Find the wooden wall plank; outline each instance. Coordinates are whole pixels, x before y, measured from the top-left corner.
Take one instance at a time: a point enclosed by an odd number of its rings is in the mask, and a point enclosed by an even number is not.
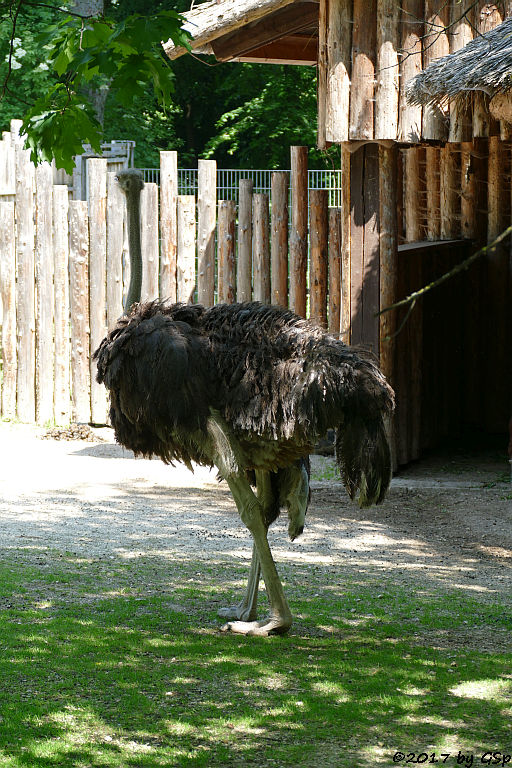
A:
[[[328,328],[329,332],[336,335],[340,335],[341,325],[342,289],[342,246],[341,223],[341,208],[329,208],[329,215],[328,269]]]
[[[377,0],[354,0],[353,7],[352,50],[352,65],[350,106],[349,139],[372,139],[374,135],[374,101],[376,36],[377,32],[376,15]]]
[[[423,0],[402,0],[400,26],[401,31],[400,44],[401,51],[400,60],[399,126],[398,133],[399,142],[414,143],[421,139],[422,110],[421,106],[409,104],[406,97],[405,88],[406,84],[422,70]]]
[[[168,298],[171,302],[175,302],[177,294],[176,275],[177,243],[177,207],[178,185],[178,159],[176,151],[160,151],[160,225],[161,245],[160,268],[160,294],[162,298]]]
[[[338,143],[347,140],[349,136],[349,114],[351,63],[351,42],[352,0],[328,0],[326,16],[327,34],[326,38],[327,60],[326,85],[326,126],[325,137],[327,141]]]
[[[198,198],[197,249],[198,259],[197,280],[198,302],[206,306],[212,306],[214,302],[215,282],[215,241],[216,219],[216,162],[212,160],[200,160],[198,162]]]
[[[288,215],[289,173],[284,171],[276,171],[272,173],[271,184],[271,296],[272,304],[288,307]]]
[[[17,348],[16,341],[16,253],[15,230],[15,201],[0,201],[0,231],[3,235],[0,239],[0,289],[2,305],[2,324],[1,328],[2,358],[2,376],[1,413],[4,418],[14,419],[16,415]]]
[[[194,195],[179,195],[177,206],[177,224],[178,236],[177,259],[177,301],[186,303],[192,302],[196,284],[196,203]]]
[[[452,239],[460,236],[460,149],[449,143],[440,149],[440,239]]]
[[[460,0],[460,2],[452,3],[450,11],[451,31],[449,38],[450,54],[462,49],[473,38],[474,22],[474,0]],[[449,104],[450,118],[450,123],[448,141],[460,143],[471,139],[471,114],[455,101]]]
[[[145,183],[141,193],[141,237],[143,264],[142,294],[142,301],[154,300],[159,297],[159,274],[160,270],[159,257],[159,239],[158,216],[159,209],[158,198],[158,185],[154,183]]]
[[[405,184],[404,205],[405,227],[405,236],[406,242],[413,242],[421,240],[421,227],[422,219],[420,185],[420,155],[421,149],[418,147],[412,147],[405,151],[405,162],[404,166]]]
[[[266,303],[270,303],[271,297],[270,272],[269,215],[269,199],[267,194],[258,193],[253,195],[253,284],[254,299]]]
[[[440,238],[440,151],[438,147],[431,146],[427,146],[425,150],[426,166],[426,218],[427,240],[436,240]]]
[[[377,46],[375,124],[375,138],[396,140],[398,131],[399,81],[398,52],[398,23],[400,11],[399,4],[394,0],[377,0],[377,16],[379,20],[377,27]]]
[[[291,179],[292,209],[289,251],[290,284],[289,289],[290,308],[302,317],[306,316],[307,282],[308,220],[308,149],[304,146],[292,146],[291,151]]]
[[[125,196],[116,180],[116,173],[107,171],[106,239],[107,257],[106,266],[106,298],[107,302],[106,311],[107,326],[110,330],[115,324],[117,320],[123,313],[123,258],[125,227]]]
[[[250,301],[252,297],[252,205],[253,183],[252,179],[240,179],[239,186],[238,238],[237,281],[237,301],[241,302],[246,301]]]
[[[55,320],[55,368],[54,391],[54,416],[56,424],[68,424],[70,419],[71,402],[70,391],[69,296],[69,249],[68,226],[68,189],[66,185],[54,185],[53,190],[53,242],[54,264]]]
[[[342,273],[340,334],[346,343],[350,343],[351,335],[351,250],[351,161],[351,155],[347,147],[342,145],[341,152],[341,173],[342,181],[341,204],[341,261]]]
[[[363,316],[363,342],[375,355],[379,357],[379,319],[376,315],[380,305],[380,284],[379,267],[380,259],[379,254],[380,240],[379,165],[379,145],[372,144],[365,147],[364,188],[364,257],[362,290],[363,294],[362,308]]]
[[[423,43],[423,67],[425,68],[436,59],[449,54],[448,34],[444,31],[449,23],[449,7],[447,3],[441,4],[436,0],[425,0],[425,27]],[[423,107],[422,124],[422,138],[428,140],[437,140],[444,141],[447,137],[446,117],[442,109],[436,106],[428,106]]]
[[[312,189],[310,193],[310,222],[309,226],[310,238],[310,317],[313,322],[323,328],[327,328],[327,302],[328,250],[328,191],[324,189]]]
[[[69,260],[71,337],[71,370],[72,392],[72,412],[73,420],[79,423],[88,423],[91,419],[89,348],[90,350],[88,265],[89,259],[89,234],[87,201],[73,200],[69,204],[69,235],[70,249]]]
[[[380,232],[379,253],[380,295],[379,310],[390,306],[398,300],[397,289],[398,256],[397,251],[397,202],[396,198],[397,160],[398,151],[396,147],[380,147],[379,148],[379,202]],[[380,315],[379,323],[380,329],[380,366],[388,381],[392,384],[394,377],[396,314],[396,309]]]
[[[53,203],[52,168],[49,163],[41,163],[36,169],[36,174],[35,267],[36,291],[36,419],[39,424],[45,424],[53,421],[54,417],[54,261],[52,230],[53,212],[52,207]]]
[[[98,158],[89,158],[87,162],[87,169],[89,192],[89,291],[90,317],[90,353],[91,403],[91,421],[96,424],[105,424],[107,420],[107,396],[105,386],[96,382],[96,364],[91,355],[97,348],[106,334],[106,194],[107,160]]]
[[[236,243],[235,239],[236,217],[236,206],[234,200],[221,200],[218,204],[218,221],[217,236],[218,258],[218,302],[234,303],[236,296],[236,274],[235,255]]]

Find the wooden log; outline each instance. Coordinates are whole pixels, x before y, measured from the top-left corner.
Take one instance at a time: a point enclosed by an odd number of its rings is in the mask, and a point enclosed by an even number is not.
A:
[[[328,191],[324,189],[312,189],[310,193],[310,220],[309,224],[310,240],[310,319],[316,324],[323,328],[327,328],[327,285],[328,263]]]
[[[216,219],[216,162],[212,160],[198,160],[198,219],[197,242],[198,264],[197,280],[198,302],[206,306],[212,306],[214,302],[215,280],[215,241]]]
[[[326,138],[327,93],[327,8],[329,0],[320,0],[319,5],[318,32],[318,51],[317,74],[317,148],[323,150],[327,148],[328,144]]]
[[[421,224],[422,218],[420,188],[420,147],[412,147],[405,151],[405,184],[404,205],[405,227],[405,236],[406,242],[414,242],[421,240]]]
[[[341,152],[342,189],[341,206],[341,244],[342,276],[341,301],[341,325],[340,332],[343,339],[346,343],[350,343],[351,339],[351,219],[351,198],[350,191],[351,187],[350,174],[351,170],[350,163],[351,154],[347,146],[342,145]]]
[[[440,153],[439,149],[435,147],[427,146],[425,151],[426,155],[426,200],[427,208],[426,212],[427,232],[427,240],[433,240],[439,239],[440,235]]]
[[[269,200],[266,194],[259,193],[253,195],[253,284],[254,299],[266,303],[270,303],[271,298],[270,285],[270,256],[269,233]]]
[[[34,214],[34,167],[30,160],[30,152],[17,145],[15,150],[16,156],[16,239],[17,285],[16,303],[17,309],[17,416],[23,422],[35,422],[35,295]]]
[[[89,287],[90,322],[90,370],[91,392],[91,421],[96,424],[107,424],[107,400],[106,389],[96,381],[96,364],[91,355],[95,351],[106,334],[106,192],[107,160],[98,158],[89,158],[87,162],[87,170],[89,193]]]
[[[454,53],[462,48],[473,39],[474,19],[474,0],[461,0],[461,2],[451,4],[451,29],[449,37],[449,43],[450,53]],[[452,101],[449,106],[450,121],[448,141],[460,143],[471,139],[471,117],[458,101]]]
[[[272,173],[271,182],[271,297],[272,304],[288,307],[288,216],[289,172],[276,171]]]
[[[328,254],[328,328],[329,332],[336,335],[340,335],[341,325],[342,287],[342,248],[341,225],[341,208],[329,208],[329,231]]]
[[[54,415],[54,258],[52,236],[53,206],[52,168],[49,163],[41,163],[36,169],[35,264],[36,298],[36,421],[40,424],[53,423]]]
[[[492,242],[501,233],[503,226],[503,213],[505,200],[502,182],[503,181],[502,170],[505,159],[501,143],[499,136],[490,136],[488,144],[488,197],[487,201],[488,219],[488,233],[487,238],[488,242]]]
[[[354,0],[353,13],[352,42],[352,66],[350,108],[349,138],[357,140],[372,139],[374,135],[374,93],[375,71],[376,25],[376,16],[377,0]]]
[[[179,302],[191,303],[196,286],[196,267],[195,263],[196,253],[196,204],[194,195],[179,195],[177,205],[177,220],[178,236],[177,259],[177,298]]]
[[[401,49],[400,60],[399,126],[398,131],[398,138],[400,142],[416,143],[421,139],[422,108],[418,105],[410,105],[407,100],[405,89],[407,83],[414,77],[422,71],[422,46],[421,42],[423,33],[423,0],[401,0],[401,19],[400,23],[401,33],[400,45]]]
[[[0,201],[0,231],[3,235],[0,239],[0,291],[2,311],[2,328],[1,332],[2,354],[1,413],[3,418],[13,419],[16,415],[17,348],[16,343],[16,252],[15,229],[15,201]]]
[[[156,183],[146,183],[141,193],[141,239],[143,262],[143,274],[141,295],[143,301],[153,300],[159,297],[159,256],[158,205],[158,187]]]
[[[253,181],[250,179],[241,179],[239,183],[238,240],[237,285],[237,301],[241,302],[246,301],[250,301],[252,297],[252,199]]]
[[[375,122],[375,138],[396,140],[398,128],[399,82],[398,49],[399,42],[398,37],[399,4],[394,0],[377,0],[377,17],[379,21],[377,28],[377,52]]]
[[[460,159],[459,148],[449,143],[440,149],[440,239],[448,239],[457,238],[460,234],[460,199],[459,195],[460,183],[459,163]]]
[[[14,200],[16,187],[15,182],[15,149],[11,142],[11,136],[8,132],[5,137],[0,143],[0,195],[4,201]]]
[[[54,390],[54,418],[56,424],[69,424],[71,403],[70,392],[69,300],[69,268],[68,223],[68,190],[66,185],[54,185],[53,190],[53,241],[54,263],[55,321],[55,367]]]
[[[177,151],[160,151],[160,232],[161,236],[160,275],[160,293],[162,298],[168,298],[171,302],[175,302],[177,294],[176,277],[177,237],[177,207],[178,185]]]
[[[116,180],[116,173],[108,171],[107,176],[106,240],[106,312],[107,326],[110,330],[123,312],[123,260],[124,238],[125,204],[125,196]]]
[[[327,33],[326,38],[327,60],[326,85],[326,127],[325,136],[327,141],[336,143],[348,140],[349,136],[350,67],[351,55],[351,38],[352,4],[351,0],[329,0],[327,4],[326,19]]]
[[[423,41],[423,69],[436,59],[449,54],[449,43],[446,28],[449,23],[449,9],[448,4],[441,4],[436,0],[425,0],[425,31]],[[447,140],[447,116],[443,110],[437,106],[428,105],[423,108],[422,123],[422,138],[426,140]]]
[[[289,249],[290,284],[289,289],[291,309],[302,317],[306,317],[307,275],[307,254],[308,244],[307,240],[308,202],[308,148],[301,146],[291,146],[291,179],[292,201],[292,216]]]
[[[461,236],[464,238],[474,239],[476,231],[476,182],[474,165],[472,156],[473,152],[473,146],[472,142],[465,142],[461,144]]]
[[[218,259],[218,298],[219,302],[234,303],[236,296],[235,255],[235,240],[236,208],[235,201],[231,200],[221,200],[218,204],[218,222],[217,237]]]
[[[476,91],[473,95],[473,137],[478,138],[488,137],[498,132],[498,123],[491,115],[489,111],[489,99],[488,95],[481,91]],[[475,26],[477,35],[483,35],[487,32],[493,29],[501,23],[503,19],[502,13],[497,4],[484,0],[480,0],[475,9]]]
[[[379,169],[380,233],[379,252],[380,260],[379,264],[380,280],[380,310],[390,306],[397,301],[397,282],[398,264],[396,215],[397,209],[396,191],[397,163],[397,151],[396,146],[391,148],[380,146],[379,151]],[[383,373],[391,384],[394,379],[394,368],[396,317],[396,309],[380,315],[380,365]]]
[[[89,349],[89,288],[88,284],[89,236],[87,201],[74,200],[69,202],[69,235],[70,249],[69,260],[71,337],[72,419],[79,423],[88,423],[91,419]]]

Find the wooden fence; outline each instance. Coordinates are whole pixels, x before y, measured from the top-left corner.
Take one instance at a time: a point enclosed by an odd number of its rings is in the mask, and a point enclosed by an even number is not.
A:
[[[46,163],[35,168],[15,134],[4,133],[0,148],[0,216],[0,291],[2,306],[2,369],[1,416],[29,422],[66,424],[70,421],[106,423],[107,413],[106,390],[96,382],[91,354],[122,311],[122,304],[130,274],[126,252],[126,203],[112,173],[107,171],[107,159],[87,158],[88,201],[72,200],[66,185],[53,183],[52,168]],[[199,161],[199,187],[197,197],[177,194],[177,152],[160,153],[160,187],[151,182],[144,186],[141,207],[142,246],[144,262],[143,301],[157,297],[186,302],[193,298],[210,307],[215,301],[258,300],[289,306],[305,317],[308,307],[311,319],[339,334],[344,286],[341,273],[340,210],[328,208],[327,190],[313,190],[308,213],[307,190],[307,147],[292,147],[292,173],[276,171],[273,175],[271,195],[252,194],[252,181],[241,180],[239,205],[216,199],[216,163],[212,160]],[[288,202],[290,185],[292,193],[292,211],[289,219]]]

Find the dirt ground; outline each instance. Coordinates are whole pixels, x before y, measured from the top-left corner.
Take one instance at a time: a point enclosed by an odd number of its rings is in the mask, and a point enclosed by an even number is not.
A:
[[[217,481],[214,473],[200,467],[192,474],[183,466],[167,467],[159,461],[137,459],[114,443],[111,429],[95,430],[95,441],[43,439],[44,430],[26,425],[0,424],[0,558],[19,553],[24,559],[37,558],[43,550],[70,552],[91,558],[129,558],[145,555],[241,562],[250,560],[249,535],[240,522],[226,485]],[[455,587],[484,600],[510,596],[512,583],[512,484],[504,450],[477,454],[438,455],[414,464],[394,478],[388,495],[382,506],[361,510],[349,501],[339,479],[335,477],[332,458],[313,457],[312,499],[304,535],[292,544],[286,537],[286,520],[278,521],[271,531],[271,546],[278,562],[320,564],[354,574],[371,567],[391,578],[416,582],[419,588]]]

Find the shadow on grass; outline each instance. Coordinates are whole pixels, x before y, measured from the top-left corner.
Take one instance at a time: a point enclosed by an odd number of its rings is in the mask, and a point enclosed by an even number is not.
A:
[[[392,765],[394,751],[451,753],[454,762],[459,749],[475,754],[508,746],[511,735],[512,679],[510,650],[470,641],[512,621],[510,606],[484,605],[459,594],[416,593],[414,586],[389,586],[384,594],[364,575],[341,586],[320,568],[292,567],[286,588],[299,619],[289,637],[261,639],[220,634],[214,611],[223,598],[235,599],[245,578],[245,569],[191,561],[171,563],[167,558],[147,557],[135,561],[85,562],[72,557],[53,559],[50,552],[38,565],[0,563],[0,689],[2,693],[0,759],[1,768],[53,768],[57,766],[112,766],[116,768],[159,768],[163,766],[305,766],[316,765],[343,766]],[[447,628],[460,642],[447,641]]]

